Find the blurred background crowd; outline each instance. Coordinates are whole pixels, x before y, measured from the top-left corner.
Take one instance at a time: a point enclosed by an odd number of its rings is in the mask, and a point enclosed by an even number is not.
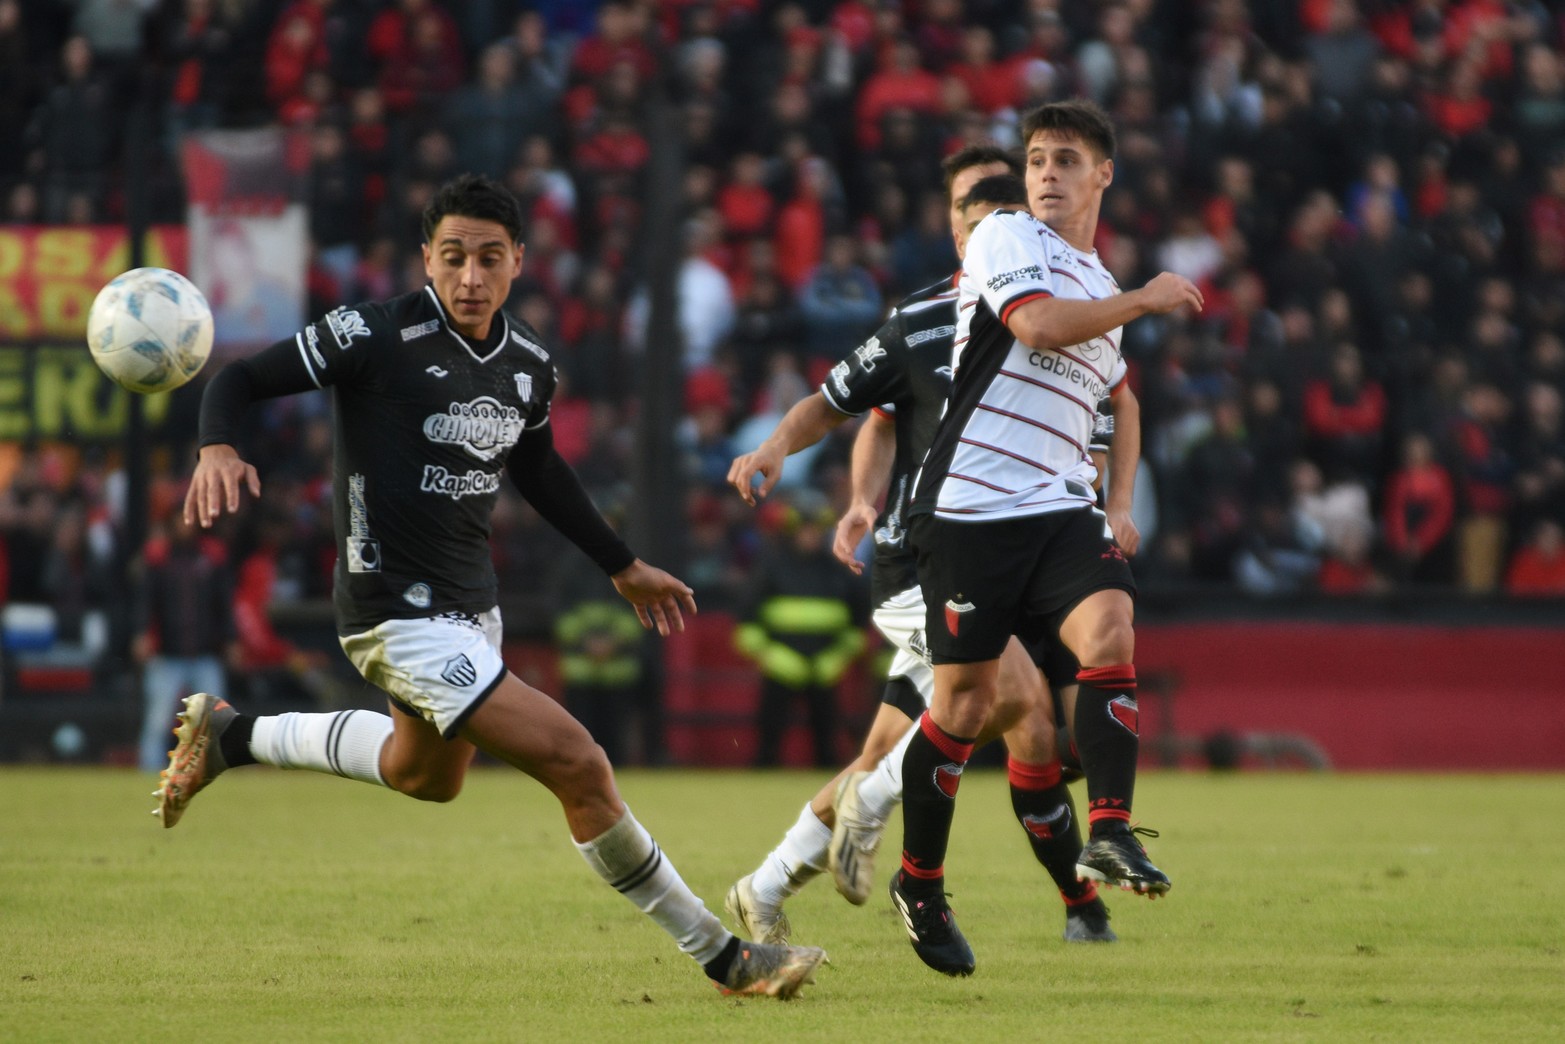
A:
[[[472,0],[0,0],[0,221],[20,224],[124,221],[123,104],[136,83],[158,91],[161,148],[151,155],[154,221],[184,220],[176,142],[184,129],[280,124],[308,130],[312,312],[420,286],[418,214],[435,186],[455,172],[482,171],[510,184],[528,213],[526,267],[509,307],[548,337],[563,377],[553,416],[557,444],[609,512],[625,511],[649,308],[638,240],[651,147],[645,109],[655,83],[668,89],[684,139],[681,305],[688,560],[680,565],[705,607],[743,614],[763,559],[806,518],[843,503],[851,426],[790,467],[780,501],[756,513],[723,488],[726,470],[906,293],[955,270],[939,160],[970,141],[1016,145],[1017,115],[1035,104],[1081,94],[1113,114],[1121,142],[1096,246],[1122,287],[1171,269],[1199,283],[1208,303],[1202,314],[1140,319],[1123,345],[1145,414],[1138,577],[1146,594],[1215,589],[1251,596],[1565,595],[1565,5],[1556,0]],[[64,618],[114,599],[119,474],[112,456],[63,447],[11,447],[0,469],[0,600],[55,602]],[[326,404],[301,397],[257,413],[247,449],[268,484],[263,503],[228,537],[242,605],[325,596],[331,561]],[[582,565],[518,498],[508,494],[496,516],[495,545],[509,625],[523,635],[551,634]],[[154,513],[176,502],[191,460],[194,398],[177,398],[157,465]],[[245,656],[286,656],[255,622],[236,634]]]

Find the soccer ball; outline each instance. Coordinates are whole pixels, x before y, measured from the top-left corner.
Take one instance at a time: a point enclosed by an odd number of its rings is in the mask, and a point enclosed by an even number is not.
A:
[[[147,267],[130,270],[109,282],[96,296],[88,316],[87,343],[95,362],[108,377],[131,392],[146,394],[167,391],[185,384],[202,368],[210,354],[213,338],[213,317],[206,300],[198,288],[180,273],[164,269]]]

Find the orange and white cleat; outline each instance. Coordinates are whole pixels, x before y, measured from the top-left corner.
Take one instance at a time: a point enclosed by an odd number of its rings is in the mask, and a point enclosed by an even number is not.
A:
[[[160,773],[161,786],[152,794],[161,802],[152,814],[161,818],[165,829],[177,824],[193,797],[226,768],[218,746],[219,737],[238,713],[226,701],[205,693],[198,693],[184,699],[184,710],[178,714],[179,725],[173,730],[178,742],[170,754],[170,764]]]

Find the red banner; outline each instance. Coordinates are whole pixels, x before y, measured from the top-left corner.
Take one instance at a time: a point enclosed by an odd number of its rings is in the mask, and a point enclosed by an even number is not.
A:
[[[106,282],[130,268],[129,237],[122,226],[0,226],[0,342],[79,341],[85,336],[87,314],[96,295]],[[187,235],[184,225],[169,225],[150,228],[145,244],[144,265],[184,271],[188,263]]]

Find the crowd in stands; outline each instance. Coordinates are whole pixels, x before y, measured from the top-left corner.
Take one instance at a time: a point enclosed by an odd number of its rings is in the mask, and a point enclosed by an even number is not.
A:
[[[552,418],[560,448],[605,502],[622,501],[634,451],[638,362],[644,356],[649,297],[639,236],[651,158],[648,105],[666,96],[682,129],[684,258],[679,272],[691,580],[710,606],[736,605],[768,538],[767,521],[723,489],[725,470],[908,292],[955,270],[938,162],[966,142],[1015,144],[1018,114],[1048,100],[1087,95],[1114,115],[1120,147],[1096,246],[1123,287],[1170,269],[1201,285],[1205,310],[1133,323],[1123,344],[1144,412],[1143,587],[1209,584],[1262,595],[1399,593],[1418,588],[1565,595],[1565,4],[1554,0],[634,0],[0,0],[0,220],[14,223],[123,221],[126,99],[156,91],[153,205],[160,221],[182,219],[176,143],[182,130],[279,124],[307,130],[311,159],[311,312],[420,285],[418,214],[442,178],[467,170],[502,178],[525,204],[526,270],[509,305],[553,344],[563,380]],[[113,559],[116,476],[110,458],[28,448],[0,456],[0,597],[92,599]],[[272,581],[303,597],[326,593],[332,549],[323,474],[329,430],[320,406],[301,398],[258,416],[249,455],[262,466],[267,502],[238,536],[238,555],[264,554]],[[509,497],[495,519],[502,587],[524,612],[568,552],[526,506]],[[842,499],[849,429],[791,467],[788,480]],[[170,482],[188,471],[188,440],[159,459]]]

